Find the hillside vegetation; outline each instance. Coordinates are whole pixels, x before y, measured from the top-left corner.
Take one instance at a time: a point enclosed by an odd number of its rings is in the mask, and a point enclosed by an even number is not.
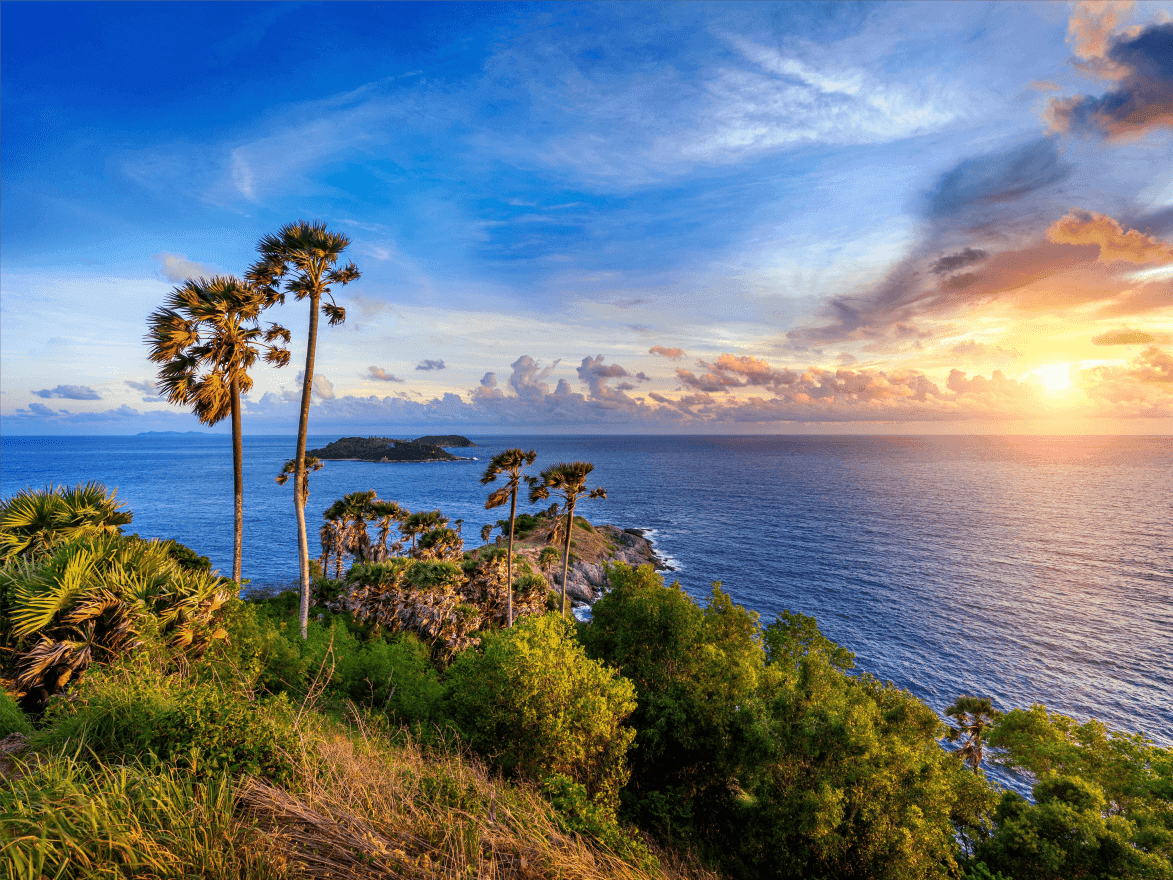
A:
[[[241,598],[189,548],[121,534],[130,516],[108,495],[56,489],[7,498],[0,508],[0,641],[4,689],[0,696],[0,872],[6,877],[411,878],[876,878],[880,880],[1173,879],[1173,750],[1034,707],[1001,714],[981,698],[961,697],[949,711],[953,731],[913,695],[854,670],[852,653],[822,636],[814,619],[787,612],[765,625],[716,586],[701,604],[646,566],[609,565],[608,590],[584,625],[552,613],[540,561],[515,558],[514,626],[501,616],[503,547],[466,552],[431,512],[433,540],[380,562],[356,560],[341,579],[316,578],[307,638],[301,636],[296,592]],[[1034,782],[1033,802],[990,785],[981,766],[992,759],[1015,768]],[[601,554],[610,539],[583,520],[582,533],[599,537]],[[941,748],[947,733],[962,747]]]

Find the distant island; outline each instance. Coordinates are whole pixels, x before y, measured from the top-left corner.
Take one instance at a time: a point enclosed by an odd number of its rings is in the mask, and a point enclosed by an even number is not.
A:
[[[412,443],[432,445],[444,448],[471,448],[477,446],[472,441],[465,437],[458,435],[430,435],[417,438]]]
[[[190,435],[205,436],[230,436],[226,434],[213,434],[213,432],[201,431],[187,431],[183,432],[175,431],[146,431],[142,432],[138,432],[137,436],[186,436]]]
[[[431,441],[442,440],[444,446],[474,446],[469,439],[453,435],[441,437],[424,437],[413,440],[401,440],[390,438],[368,437],[347,437],[334,441],[319,449],[309,450],[307,454],[323,460],[351,460],[385,462],[411,462],[458,461],[463,459],[448,452],[440,444]]]

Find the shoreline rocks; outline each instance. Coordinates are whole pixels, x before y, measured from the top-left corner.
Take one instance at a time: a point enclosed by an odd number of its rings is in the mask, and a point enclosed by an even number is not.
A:
[[[608,524],[597,527],[596,531],[613,545],[606,557],[593,562],[578,558],[572,552],[567,581],[567,597],[577,606],[592,605],[610,588],[605,569],[606,562],[621,562],[636,567],[650,563],[658,571],[670,571],[675,570],[656,554],[654,546],[641,529],[624,529],[614,525]],[[559,565],[549,578],[552,589],[561,590],[561,565]]]

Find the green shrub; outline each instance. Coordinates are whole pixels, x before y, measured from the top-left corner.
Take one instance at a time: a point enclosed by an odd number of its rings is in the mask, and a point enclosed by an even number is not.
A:
[[[251,703],[244,695],[225,690],[215,682],[198,682],[160,674],[142,666],[90,674],[68,700],[59,699],[50,704],[44,728],[34,737],[35,746],[85,748],[101,759],[116,761],[154,758],[172,763],[204,780],[222,774],[261,776],[282,784],[293,781],[293,754],[296,736],[284,696]]]
[[[0,687],[0,740],[12,733],[20,733],[29,734],[33,731],[27,718],[7,691]]]
[[[467,742],[506,772],[538,780],[559,773],[584,786],[591,798],[614,808],[618,791],[628,777],[626,754],[635,733],[622,724],[635,707],[633,686],[605,665],[589,659],[575,638],[573,625],[555,614],[526,619],[522,624],[486,636],[479,651],[465,651],[449,669],[447,706]]]
[[[639,837],[621,827],[614,811],[590,799],[584,787],[563,775],[553,775],[542,780],[542,792],[557,812],[559,824],[563,830],[594,838],[620,857],[650,871],[659,871],[660,862]]]

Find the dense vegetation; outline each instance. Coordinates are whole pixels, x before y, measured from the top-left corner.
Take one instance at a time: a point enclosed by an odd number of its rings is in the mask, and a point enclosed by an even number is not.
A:
[[[584,625],[547,612],[548,585],[518,557],[511,629],[505,609],[506,548],[453,551],[439,559],[422,546],[378,563],[352,559],[343,579],[316,578],[307,638],[301,638],[296,592],[238,599],[235,584],[210,572],[203,557],[181,545],[122,534],[131,516],[98,486],[21,493],[0,504],[1,737],[18,733],[0,753],[0,870],[11,877],[611,877],[948,878],[1022,880],[1073,878],[1173,878],[1173,750],[1035,707],[1000,713],[979,698],[961,698],[949,709],[958,750],[941,748],[950,729],[926,706],[904,691],[854,671],[852,653],[822,636],[814,619],[787,612],[765,627],[717,586],[702,606],[648,568],[610,567],[611,588]],[[983,760],[1000,762],[1033,780],[1033,800],[995,789],[984,776]]]
[[[306,454],[325,460],[408,461],[452,461],[458,459],[427,438],[411,441],[372,437],[345,437],[330,443],[319,449],[311,450]]]

